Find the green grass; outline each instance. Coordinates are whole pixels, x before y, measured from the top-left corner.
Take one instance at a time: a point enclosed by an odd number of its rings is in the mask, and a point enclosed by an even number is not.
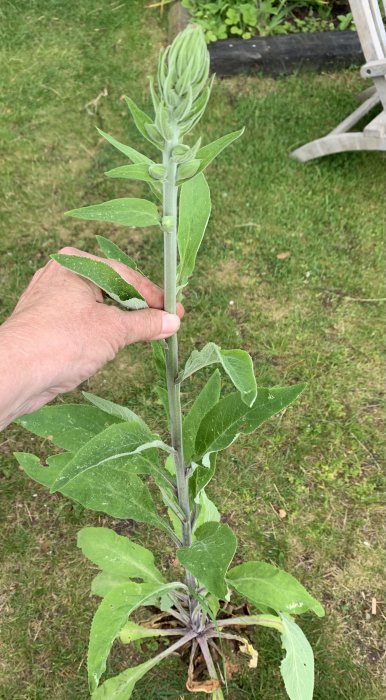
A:
[[[184,301],[187,313],[181,334],[182,357],[187,357],[193,345],[213,340],[225,347],[243,347],[253,354],[260,385],[304,381],[308,390],[282,417],[270,421],[257,435],[243,438],[222,456],[209,492],[238,534],[240,557],[261,557],[292,572],[325,604],[328,616],[322,621],[306,616],[302,623],[315,648],[317,674],[315,700],[380,700],[384,698],[384,541],[385,537],[384,402],[381,344],[385,302],[360,300],[383,298],[385,158],[377,152],[336,156],[303,166],[288,159],[289,150],[327,131],[355,107],[355,95],[363,86],[355,71],[331,75],[301,75],[275,81],[256,77],[218,81],[202,129],[206,141],[245,124],[246,135],[215,162],[208,173],[213,199],[213,214],[192,284]],[[140,2],[20,1],[3,3],[0,12],[1,178],[1,316],[5,319],[34,271],[57,249],[67,243],[95,252],[94,234],[100,232],[124,246],[153,280],[162,282],[162,240],[152,232],[132,232],[63,219],[62,211],[127,193],[126,185],[104,179],[103,172],[124,160],[96,134],[96,125],[139,148],[144,148],[119,97],[127,93],[147,108],[146,78],[154,69],[158,49],[166,36],[156,14]],[[85,563],[75,545],[76,531],[85,524],[112,523],[41,489],[17,469],[13,451],[48,449],[13,425],[0,436],[2,533],[0,695],[5,700],[87,699],[85,663],[88,629],[96,603],[88,594],[93,568]],[[154,401],[149,347],[130,347],[88,382],[89,390],[129,405],[156,427],[161,408]],[[258,670],[234,676],[229,686],[229,700],[284,700],[279,673],[280,644],[271,632],[263,630],[254,637],[260,653]],[[184,664],[177,658],[143,680],[133,696],[139,700],[186,698]],[[166,570],[174,561],[172,548],[157,537],[158,564]],[[152,545],[154,532],[126,524],[123,532]],[[108,672],[124,668],[127,650],[116,647]],[[183,398],[189,403],[203,377],[190,383]],[[96,112],[84,108],[106,88],[109,95],[100,98]],[[137,648],[129,656],[129,663],[137,663],[141,655]],[[378,599],[377,615],[370,615],[372,598]],[[78,391],[63,400],[81,400]]]

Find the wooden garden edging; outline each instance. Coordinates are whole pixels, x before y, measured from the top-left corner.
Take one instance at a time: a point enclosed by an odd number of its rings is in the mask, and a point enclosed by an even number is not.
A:
[[[311,33],[300,33],[267,37],[258,37],[247,40],[236,38],[217,41],[208,45],[211,61],[211,70],[220,76],[229,76],[241,73],[250,73],[260,71],[267,75],[275,76],[288,74],[304,69],[321,71],[363,64],[363,54],[356,31],[336,31]],[[179,3],[175,3],[169,11],[169,39],[173,37],[189,22],[189,15]]]

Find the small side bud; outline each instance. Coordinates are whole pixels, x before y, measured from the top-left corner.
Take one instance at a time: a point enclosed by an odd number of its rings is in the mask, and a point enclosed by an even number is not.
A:
[[[186,179],[191,178],[196,174],[201,164],[201,160],[197,159],[194,159],[186,163],[182,163],[178,168],[177,173],[177,180],[181,181]]]
[[[162,226],[163,230],[167,233],[173,233],[175,225],[175,220],[173,216],[164,216],[162,219]]]
[[[149,166],[148,172],[151,177],[156,180],[164,180],[166,179],[167,171],[165,166],[161,164],[153,164]]]
[[[171,155],[174,162],[179,164],[180,163],[185,162],[185,160],[189,158],[191,150],[189,146],[183,144],[179,144],[173,148],[172,151]]]

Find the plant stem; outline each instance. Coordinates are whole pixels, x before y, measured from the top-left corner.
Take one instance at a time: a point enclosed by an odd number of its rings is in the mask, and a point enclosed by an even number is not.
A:
[[[171,429],[171,440],[175,453],[175,465],[178,501],[184,514],[183,529],[183,546],[190,546],[192,542],[191,513],[189,501],[188,482],[183,452],[182,423],[182,416],[180,398],[180,386],[175,382],[178,375],[178,345],[177,334],[167,339],[166,366],[167,383]],[[170,224],[164,234],[164,290],[165,296],[164,309],[170,313],[176,313],[177,256],[177,204],[178,188],[176,183],[177,167],[171,156],[172,149],[178,144],[179,136],[178,128],[174,127],[172,139],[165,141],[163,156],[163,163],[167,170],[167,174],[163,189],[163,217],[170,217]],[[186,578],[190,585],[194,584],[194,580],[189,573]]]

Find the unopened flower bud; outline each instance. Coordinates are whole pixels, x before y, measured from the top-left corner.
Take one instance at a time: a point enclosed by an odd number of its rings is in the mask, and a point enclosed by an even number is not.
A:
[[[205,89],[209,73],[209,56],[203,32],[200,27],[189,25],[184,31],[177,35],[172,44],[160,56],[158,71],[158,77],[159,89],[163,103],[167,106],[170,120],[176,124],[188,120],[192,111],[197,112],[196,103]]]
[[[162,226],[163,230],[167,233],[172,233],[174,229],[175,225],[175,220],[173,216],[164,216],[162,219]]]
[[[148,172],[151,177],[156,180],[164,180],[166,177],[167,171],[165,166],[161,164],[153,164],[149,166]]]
[[[195,159],[190,161],[179,165],[177,172],[177,178],[179,181],[187,179],[193,177],[197,172],[201,164],[201,160]]]

